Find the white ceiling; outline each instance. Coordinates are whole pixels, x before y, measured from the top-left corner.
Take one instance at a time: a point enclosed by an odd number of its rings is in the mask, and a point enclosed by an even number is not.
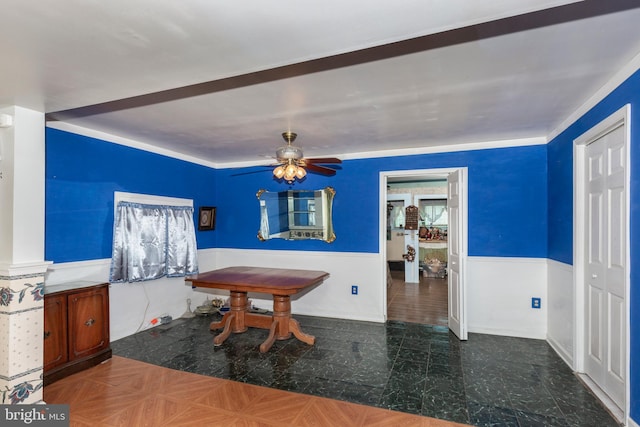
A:
[[[216,166],[266,161],[283,142],[279,134],[289,129],[299,134],[297,141],[307,157],[346,156],[353,153],[547,136],[640,52],[640,2],[628,0],[553,1],[549,0],[410,0],[237,1],[87,0],[3,0],[0,16],[1,61],[0,66],[0,107],[15,105],[45,112],[55,126],[78,126],[141,142]]]

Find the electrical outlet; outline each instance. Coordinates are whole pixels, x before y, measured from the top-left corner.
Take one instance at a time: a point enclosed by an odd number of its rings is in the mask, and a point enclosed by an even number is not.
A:
[[[531,301],[531,307],[535,309],[540,309],[541,307],[541,298],[533,297]]]
[[[352,295],[357,295],[358,293],[358,286],[356,285],[352,285],[351,290]]]

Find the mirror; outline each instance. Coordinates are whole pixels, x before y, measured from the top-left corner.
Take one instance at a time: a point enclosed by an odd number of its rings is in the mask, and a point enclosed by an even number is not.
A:
[[[271,192],[260,189],[256,195],[259,201],[261,217],[260,222],[260,229],[257,237],[262,241],[274,238],[293,240],[315,239],[331,243],[336,239],[332,223],[332,204],[335,192],[331,186],[320,190],[290,190],[278,192]]]

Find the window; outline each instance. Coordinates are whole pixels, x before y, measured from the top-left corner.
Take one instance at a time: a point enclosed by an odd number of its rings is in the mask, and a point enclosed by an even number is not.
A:
[[[186,205],[171,205],[140,203],[131,200],[153,201],[154,196],[136,195],[132,197],[121,197],[115,196],[116,205],[114,221],[113,245],[110,275],[110,283],[131,282],[158,279],[165,276],[178,277],[198,273],[197,258],[197,248],[193,215],[192,200]]]

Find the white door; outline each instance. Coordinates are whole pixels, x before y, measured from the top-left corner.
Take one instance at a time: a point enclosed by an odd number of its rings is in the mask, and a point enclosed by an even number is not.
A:
[[[585,167],[587,196],[585,200],[586,224],[585,237],[586,246],[585,297],[585,373],[621,408],[625,408],[626,338],[626,237],[627,233],[626,218],[626,160],[624,127],[618,127],[586,146]]]
[[[463,192],[464,186],[462,181],[463,177],[462,171],[458,170],[448,175],[448,185],[447,206],[449,218],[448,235],[448,300],[449,328],[461,340],[467,340],[467,332],[465,316],[466,312],[465,306],[464,283],[464,264],[466,249],[463,237],[467,235],[462,228],[464,226],[463,217],[465,199]]]

